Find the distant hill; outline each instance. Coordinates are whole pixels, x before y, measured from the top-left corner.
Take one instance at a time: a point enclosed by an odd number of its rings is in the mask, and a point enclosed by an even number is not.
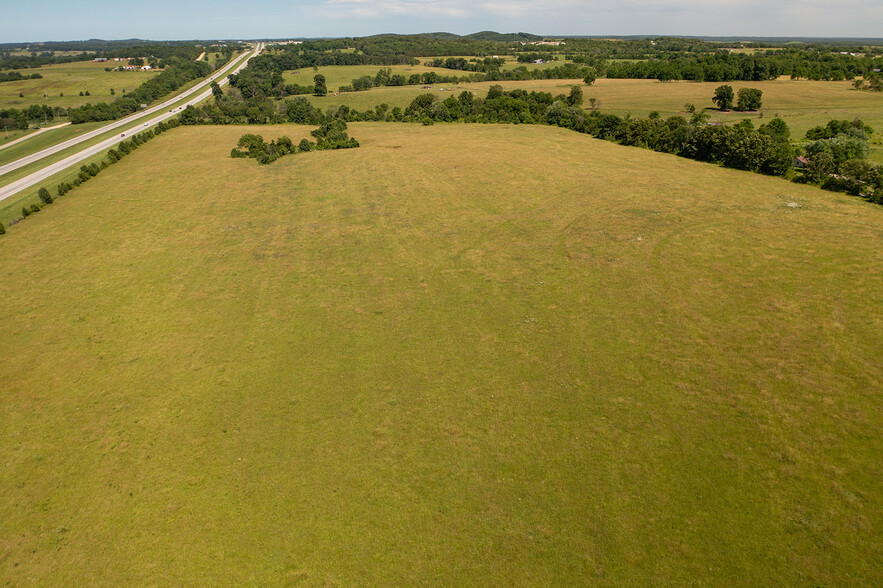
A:
[[[534,41],[543,40],[542,36],[522,32],[514,33],[500,33],[493,31],[482,31],[466,35],[459,35],[447,32],[440,32],[422,33],[417,36],[435,39],[450,40],[463,39],[467,39],[479,41],[505,42],[522,41]]]
[[[492,31],[483,31],[464,36],[465,38],[488,41],[510,42],[515,41],[540,41],[544,37],[524,32],[512,33],[500,33]]]
[[[423,33],[419,35],[423,37],[436,39],[451,40],[462,38],[461,36],[453,33],[445,32],[434,32],[430,33]]]

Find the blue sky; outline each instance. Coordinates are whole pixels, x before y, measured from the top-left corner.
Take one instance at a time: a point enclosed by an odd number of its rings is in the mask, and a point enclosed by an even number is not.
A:
[[[160,39],[259,38],[359,36],[386,32],[405,33],[444,31],[466,34],[483,30],[559,35],[613,35],[650,34],[740,36],[822,36],[883,37],[883,0],[546,0],[542,2],[531,0],[264,0],[252,3],[227,0],[170,1],[156,0],[137,4],[95,0],[71,3],[66,0],[39,0],[9,4],[0,23],[0,42],[129,38]]]

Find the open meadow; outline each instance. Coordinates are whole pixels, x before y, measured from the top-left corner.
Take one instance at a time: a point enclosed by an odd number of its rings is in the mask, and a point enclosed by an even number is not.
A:
[[[123,95],[123,90],[130,91],[141,85],[152,76],[157,75],[157,71],[139,71],[107,72],[104,68],[125,65],[127,62],[96,62],[86,61],[42,66],[38,68],[18,70],[25,76],[38,73],[44,77],[37,79],[30,79],[0,83],[0,109],[11,108],[26,108],[33,104],[46,104],[52,107],[70,108],[92,103],[110,102]],[[79,96],[80,92],[90,92],[89,96]],[[115,95],[111,95],[110,89],[115,90]]]
[[[559,128],[535,126],[354,123],[348,127],[361,148],[290,155],[267,166],[229,156],[242,133],[306,138],[310,127],[182,127],[161,135],[0,238],[0,375],[0,454],[0,578],[10,585],[554,585],[869,586],[883,584],[883,364],[883,206],[785,181],[605,142]]]

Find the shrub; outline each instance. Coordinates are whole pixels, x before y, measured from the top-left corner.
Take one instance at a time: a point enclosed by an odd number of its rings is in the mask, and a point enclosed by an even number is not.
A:
[[[821,187],[826,190],[845,193],[856,196],[860,195],[862,186],[858,181],[843,177],[830,176],[822,182]]]
[[[0,225],[0,235],[1,235],[5,234],[6,230],[4,225],[1,222]]]

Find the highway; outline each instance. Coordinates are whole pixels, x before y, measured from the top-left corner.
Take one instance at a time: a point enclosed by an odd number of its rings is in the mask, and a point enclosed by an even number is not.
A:
[[[36,153],[32,154],[0,167],[0,176],[78,144],[116,129],[126,126],[151,114],[161,111],[167,111],[171,105],[207,87],[217,78],[222,78],[218,85],[225,84],[230,73],[236,73],[244,67],[248,61],[262,50],[264,44],[258,44],[254,50],[249,54],[242,56],[221,70],[212,73],[210,77],[177,96],[160,104],[138,112],[108,124],[82,135],[52,146]],[[158,117],[147,123],[149,127],[169,116]],[[204,93],[196,101],[203,99],[208,95]],[[33,184],[29,184],[17,189],[23,189]],[[187,104],[196,104],[193,100]],[[5,199],[0,195],[0,200]],[[6,193],[4,188],[2,194]]]

